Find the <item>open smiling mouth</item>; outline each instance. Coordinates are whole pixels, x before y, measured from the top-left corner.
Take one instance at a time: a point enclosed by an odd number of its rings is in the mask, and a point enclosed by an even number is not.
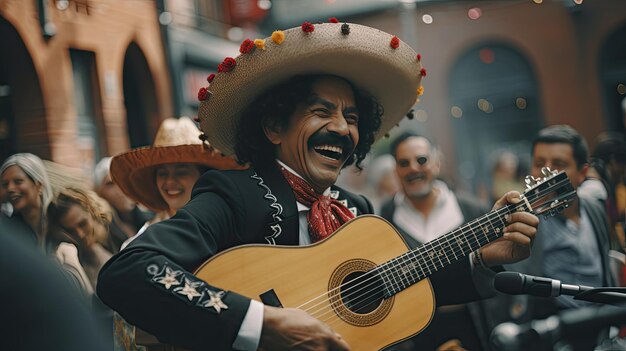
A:
[[[339,146],[327,145],[317,145],[319,146],[314,146],[314,150],[321,155],[326,158],[334,160],[340,160],[342,157],[344,152],[343,148]]]
[[[426,179],[426,175],[423,173],[414,173],[405,177],[405,180],[409,182],[425,180]]]

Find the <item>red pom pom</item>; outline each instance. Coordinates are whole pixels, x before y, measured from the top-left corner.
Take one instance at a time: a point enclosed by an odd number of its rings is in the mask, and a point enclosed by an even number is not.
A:
[[[222,63],[218,65],[218,72],[228,72],[232,71],[235,67],[236,65],[236,61],[234,58],[230,57],[226,57]]]
[[[393,36],[390,42],[390,45],[393,49],[397,49],[399,46],[400,42],[398,37],[397,36]]]
[[[312,23],[308,22],[303,22],[301,26],[302,30],[306,33],[309,33],[314,31],[314,26]]]
[[[421,76],[424,77],[427,75],[426,69],[424,68],[423,67],[420,71]]]
[[[421,54],[417,54],[417,61],[420,62],[421,60]]]
[[[250,52],[255,49],[256,46],[255,45],[253,41],[249,39],[245,39],[241,44],[240,48],[239,50],[241,54],[246,54]]]
[[[216,75],[213,73],[212,73],[208,75],[207,79],[208,83],[212,83],[212,82],[214,79]]]
[[[333,23],[339,23],[338,19],[334,17],[332,17],[328,19],[328,22]]]
[[[198,99],[199,101],[203,101],[206,100],[209,95],[208,91],[205,87],[201,87],[198,93]]]

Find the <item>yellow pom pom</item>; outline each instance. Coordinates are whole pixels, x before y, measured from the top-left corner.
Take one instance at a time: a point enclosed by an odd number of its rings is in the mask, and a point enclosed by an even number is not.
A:
[[[417,89],[417,94],[418,96],[422,96],[424,92],[424,88],[425,87],[421,86]]]
[[[272,34],[271,38],[273,42],[280,45],[284,40],[285,39],[285,35],[283,31],[274,31]]]
[[[259,49],[265,50],[265,40],[263,39],[255,39],[254,42],[255,46]]]

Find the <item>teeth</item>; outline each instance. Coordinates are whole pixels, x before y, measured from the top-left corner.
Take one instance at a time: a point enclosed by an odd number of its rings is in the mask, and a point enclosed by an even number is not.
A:
[[[343,149],[342,148],[338,146],[326,145],[322,145],[318,146],[315,146],[314,149],[318,150],[322,150],[334,152],[341,154],[343,153]]]
[[[167,194],[171,196],[179,195],[179,194],[183,193],[182,191],[178,190],[169,190],[165,192],[167,193]]]

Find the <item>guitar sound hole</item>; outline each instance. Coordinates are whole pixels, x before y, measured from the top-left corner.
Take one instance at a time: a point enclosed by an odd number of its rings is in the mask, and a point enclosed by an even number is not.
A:
[[[384,292],[382,281],[378,277],[366,272],[354,272],[347,275],[341,286],[341,299],[344,305],[351,311],[358,314],[366,314],[372,312],[383,302]]]

